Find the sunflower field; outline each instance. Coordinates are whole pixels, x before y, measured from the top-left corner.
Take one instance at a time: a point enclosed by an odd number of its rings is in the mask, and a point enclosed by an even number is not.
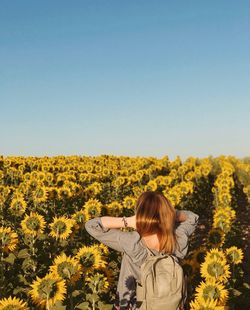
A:
[[[80,156],[28,157],[0,156],[0,310],[53,309],[63,310],[82,309],[111,309],[115,295],[121,259],[121,254],[94,240],[85,230],[84,225],[87,220],[97,216],[130,216],[134,214],[134,208],[137,197],[145,190],[161,191],[168,198],[174,207],[193,211],[199,215],[199,225],[190,240],[188,254],[182,262],[184,270],[188,275],[188,306],[190,310],[201,309],[250,309],[250,259],[249,255],[250,203],[250,158],[239,159],[232,156],[225,156],[200,158],[190,157],[182,162],[178,155],[172,162],[166,155],[162,158],[101,155],[99,156]]]

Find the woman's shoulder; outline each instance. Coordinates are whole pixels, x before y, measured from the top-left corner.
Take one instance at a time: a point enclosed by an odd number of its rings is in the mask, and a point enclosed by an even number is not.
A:
[[[128,232],[123,232],[119,237],[119,241],[125,252],[129,253],[141,248],[141,237],[139,233],[135,230],[134,231]]]

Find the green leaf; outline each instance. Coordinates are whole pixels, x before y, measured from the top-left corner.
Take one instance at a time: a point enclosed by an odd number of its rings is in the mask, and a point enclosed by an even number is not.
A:
[[[13,294],[15,295],[19,293],[26,293],[27,294],[29,290],[29,288],[19,287],[18,287],[13,290]]]
[[[89,300],[93,301],[94,300],[96,302],[100,299],[98,295],[99,294],[94,293],[90,293],[86,295],[86,299]]]
[[[99,301],[98,304],[99,308],[103,310],[112,310],[113,306],[112,304],[104,304],[103,302]]]
[[[63,305],[61,301],[57,301],[52,307],[49,308],[52,310],[66,310],[66,307],[68,306]]]
[[[11,253],[7,256],[9,257],[7,257],[3,260],[6,261],[6,262],[11,264],[12,265],[13,265],[16,258],[16,256],[12,253]]]
[[[30,284],[25,278],[23,275],[19,274],[18,277],[20,282],[24,283],[26,285],[30,285]]]
[[[82,293],[84,292],[81,290],[75,290],[72,292],[72,296],[75,297],[76,297]]]
[[[86,310],[90,310],[92,308],[90,307],[88,302],[84,302],[76,306],[76,309]]]
[[[66,306],[63,305],[59,306],[60,305],[57,306],[55,305],[49,308],[52,310],[66,310]]]
[[[31,255],[28,253],[28,249],[23,249],[18,252],[18,256],[16,257],[21,258],[27,258]]]
[[[32,259],[28,257],[27,259],[26,257],[22,264],[22,269],[25,270],[35,270],[36,266],[36,261],[35,261]]]

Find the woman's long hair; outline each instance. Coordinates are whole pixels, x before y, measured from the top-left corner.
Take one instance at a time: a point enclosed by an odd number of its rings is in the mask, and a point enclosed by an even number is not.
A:
[[[160,251],[171,254],[175,251],[177,244],[177,240],[175,232],[176,211],[169,201],[162,193],[154,191],[146,191],[141,194],[138,198],[135,206],[136,222],[136,229],[141,237],[157,233],[160,245]]]

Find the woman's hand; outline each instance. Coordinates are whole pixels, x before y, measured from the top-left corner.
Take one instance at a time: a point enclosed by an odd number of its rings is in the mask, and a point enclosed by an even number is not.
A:
[[[129,227],[136,229],[136,215],[132,215],[134,216],[127,217],[128,228]]]
[[[178,222],[182,222],[186,220],[187,218],[186,214],[180,210],[177,210],[176,208],[176,221]]]

